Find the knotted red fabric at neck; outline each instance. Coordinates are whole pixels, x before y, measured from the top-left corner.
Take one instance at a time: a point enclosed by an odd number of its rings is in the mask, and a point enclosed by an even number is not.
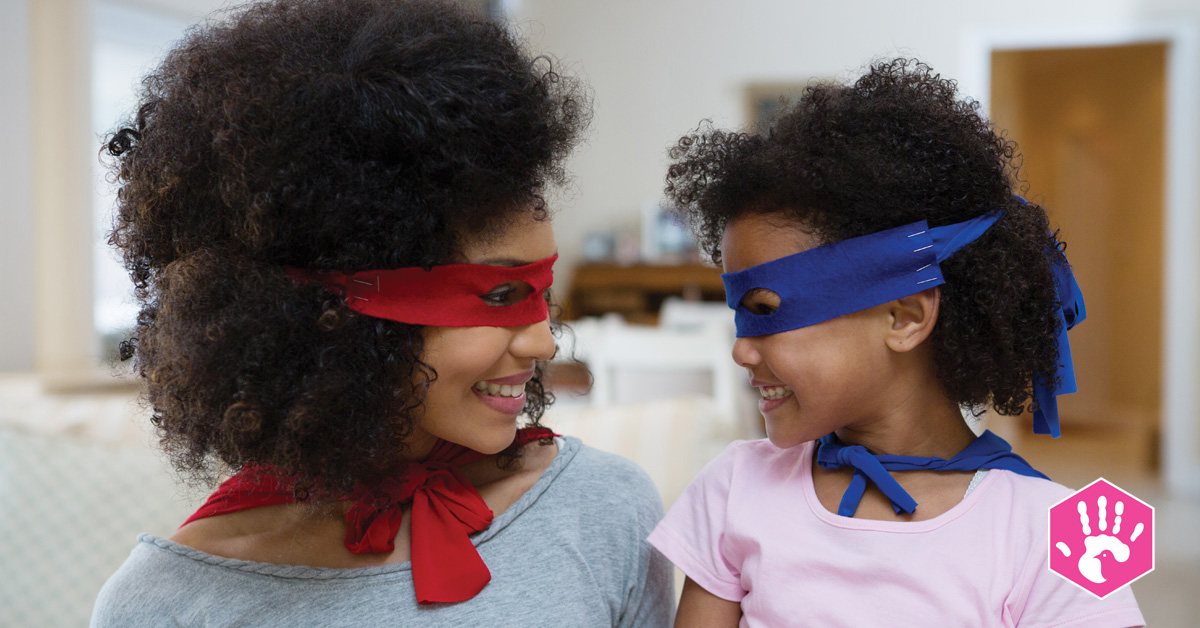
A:
[[[417,600],[421,604],[460,602],[472,598],[489,583],[491,575],[468,535],[484,530],[491,522],[494,515],[478,492],[459,472],[458,467],[490,456],[440,439],[425,461],[409,463],[401,472],[372,485],[357,485],[350,495],[333,497],[328,501],[354,501],[346,517],[348,528],[344,543],[352,553],[389,553],[394,550],[394,540],[401,526],[404,505],[412,503],[410,549]],[[262,506],[295,503],[294,482],[272,472],[267,466],[247,466],[223,483],[184,524],[207,517],[231,513]],[[518,431],[515,444],[523,444],[556,435],[546,428],[524,428]]]

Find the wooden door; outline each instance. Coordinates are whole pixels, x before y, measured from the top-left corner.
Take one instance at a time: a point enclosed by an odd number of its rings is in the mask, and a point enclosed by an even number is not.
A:
[[[991,118],[997,129],[1005,129],[1018,143],[1024,158],[1020,175],[1029,185],[1017,190],[1048,208],[1052,226],[1059,228],[1087,304],[1088,319],[1070,333],[1080,392],[1059,398],[1064,435],[1107,442],[1096,455],[1111,456],[1140,468],[1152,468],[1156,461],[1162,378],[1164,151],[1166,44],[1146,44],[1108,47],[1001,51],[992,54]]]

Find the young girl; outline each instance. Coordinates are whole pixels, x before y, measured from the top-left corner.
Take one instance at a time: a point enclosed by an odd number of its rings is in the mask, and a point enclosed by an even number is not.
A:
[[[181,472],[234,473],[170,538],[144,535],[98,596],[92,626],[561,626],[658,628],[670,622],[670,565],[644,541],[662,513],[657,492],[645,474],[627,461],[551,434],[537,423],[551,396],[542,388],[540,363],[555,353],[546,300],[557,248],[542,190],[563,180],[563,163],[588,116],[586,91],[529,54],[504,27],[451,2],[428,0],[270,0],[238,7],[193,30],[148,79],[135,117],[107,144],[121,185],[113,241],[123,252],[143,304],[133,351],[161,439]]]
[[[993,132],[974,103],[956,99],[955,85],[919,63],[901,60],[877,65],[851,86],[815,85],[762,136],[700,129],[674,146],[666,191],[697,227],[703,243],[722,267],[738,330],[733,356],[759,390],[769,440],[733,443],[696,478],[649,539],[688,575],[675,626],[1141,626],[1143,619],[1128,588],[1099,601],[1048,570],[1047,509],[1071,491],[1044,478],[991,432],[976,438],[959,409],[989,406],[1009,416],[1034,408],[1036,432],[1059,435],[1054,395],[1074,390],[1065,330],[1083,317],[1082,300],[1043,208],[1014,196],[1016,146]]]

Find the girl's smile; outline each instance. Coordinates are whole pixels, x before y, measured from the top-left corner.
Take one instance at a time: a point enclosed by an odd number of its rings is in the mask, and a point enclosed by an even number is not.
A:
[[[752,381],[751,384],[759,391],[762,398],[759,401],[758,406],[761,413],[766,414],[771,411],[790,401],[794,400],[794,392],[789,386],[783,385],[774,385],[764,384]]]

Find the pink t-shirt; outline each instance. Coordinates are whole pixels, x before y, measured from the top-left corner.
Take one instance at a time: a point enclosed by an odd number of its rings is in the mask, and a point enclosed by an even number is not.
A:
[[[1072,492],[1059,484],[993,469],[959,504],[934,519],[917,522],[876,521],[843,517],[827,511],[815,495],[811,470],[814,442],[784,450],[764,440],[734,442],[696,477],[648,539],[696,583],[720,598],[741,603],[741,627],[817,626],[821,627],[918,626],[1121,627],[1143,626],[1144,621],[1131,591],[1127,587],[1100,601],[1048,570],[1047,508]]]

